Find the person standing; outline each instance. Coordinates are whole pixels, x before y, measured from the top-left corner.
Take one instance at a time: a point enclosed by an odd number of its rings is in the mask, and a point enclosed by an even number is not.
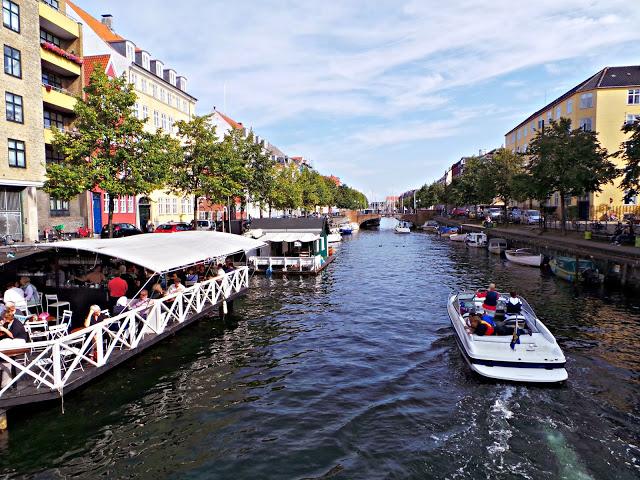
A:
[[[117,272],[114,277],[108,282],[109,300],[109,308],[111,311],[116,304],[119,298],[126,295],[128,289],[128,285],[126,281],[121,278],[121,274]]]

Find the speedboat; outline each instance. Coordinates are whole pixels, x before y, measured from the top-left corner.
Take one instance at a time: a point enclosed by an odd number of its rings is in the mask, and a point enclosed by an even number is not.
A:
[[[465,241],[466,245],[470,247],[483,248],[487,246],[487,235],[482,232],[472,232],[467,235]]]
[[[516,342],[512,334],[504,335],[478,336],[467,331],[468,309],[474,307],[481,315],[484,298],[477,297],[475,292],[461,292],[449,296],[447,307],[458,345],[465,360],[472,370],[485,377],[498,380],[520,382],[547,383],[563,382],[569,377],[565,368],[565,357],[555,338],[523,298],[519,296],[522,306],[521,314],[515,315],[504,315],[504,308],[508,295],[500,294],[500,298],[494,319],[497,325],[513,326],[526,332],[519,335]]]
[[[463,233],[455,233],[448,236],[451,241],[458,242],[465,242],[466,238],[467,238],[467,234]]]
[[[604,275],[600,273],[594,262],[589,259],[578,259],[570,257],[564,257],[560,256],[554,258],[549,262],[549,266],[552,272],[557,276],[567,281],[572,282],[580,281],[591,284],[598,284],[604,282]]]
[[[500,255],[502,252],[507,250],[508,246],[506,240],[502,238],[491,238],[488,242],[488,249],[491,253]]]
[[[327,237],[327,242],[330,243],[337,243],[342,241],[342,237],[339,228],[331,228],[330,231],[329,235]]]
[[[401,222],[394,228],[394,232],[398,234],[410,234],[411,232],[410,228],[405,222]]]
[[[538,267],[542,265],[544,258],[543,254],[537,254],[530,249],[523,248],[523,249],[510,250],[506,250],[505,253],[506,258],[510,261],[517,264]]]
[[[426,232],[433,233],[437,233],[440,225],[437,221],[431,220],[426,222],[422,225],[421,229]]]
[[[447,237],[458,232],[458,227],[440,226],[438,229],[438,233],[440,236]]]
[[[351,235],[353,231],[351,224],[344,224],[339,226],[339,233],[342,235]]]

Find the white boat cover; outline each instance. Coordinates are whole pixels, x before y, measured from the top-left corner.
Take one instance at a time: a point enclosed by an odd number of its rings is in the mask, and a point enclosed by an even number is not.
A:
[[[226,233],[207,231],[183,231],[185,232],[144,234],[114,239],[80,239],[61,242],[40,244],[39,249],[49,249],[85,251],[121,259],[159,273],[171,271],[186,266],[202,262],[208,259],[224,257],[241,252],[245,252],[259,248],[265,245],[264,241]]]
[[[259,238],[260,241],[269,242],[313,242],[320,239],[320,235],[312,233],[304,232],[271,232],[265,234]]]

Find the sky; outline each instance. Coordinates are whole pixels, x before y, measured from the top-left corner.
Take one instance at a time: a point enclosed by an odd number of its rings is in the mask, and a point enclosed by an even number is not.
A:
[[[466,156],[503,145],[504,134],[527,116],[607,65],[640,65],[640,3],[618,0],[540,0],[515,2],[511,0],[428,0],[324,1],[263,0],[255,1],[182,0],[178,2],[151,0],[80,0],[76,3],[98,17],[106,12],[114,15],[114,30],[189,79],[188,91],[198,99],[197,114],[210,113],[214,105],[291,156],[303,155],[323,174],[333,174],[367,195],[372,202],[439,179],[449,165]]]

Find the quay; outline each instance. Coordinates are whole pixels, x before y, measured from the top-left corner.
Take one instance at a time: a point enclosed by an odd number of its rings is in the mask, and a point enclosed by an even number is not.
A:
[[[548,257],[553,257],[558,255],[592,259],[596,263],[608,282],[617,283],[624,287],[640,289],[640,248],[622,245],[615,245],[595,240],[587,240],[570,233],[563,235],[559,232],[553,231],[542,232],[536,227],[531,227],[514,225],[486,228],[478,224],[469,223],[445,217],[434,217],[435,220],[445,225],[461,227],[463,232],[485,232],[488,238],[505,238],[509,243],[511,248],[531,248]]]
[[[225,312],[235,299],[244,294],[249,286],[249,268],[241,265],[221,275],[210,275],[173,292],[168,291],[164,296],[136,308],[125,309],[122,313],[104,319],[87,327],[71,328],[79,322],[68,323],[69,330],[59,335],[48,335],[42,340],[25,342],[7,339],[0,341],[0,364],[5,372],[0,393],[0,422],[6,424],[5,410],[12,407],[57,399],[89,382],[198,320],[219,310]],[[156,278],[199,265],[214,266],[235,255],[244,255],[248,252],[264,246],[263,242],[234,235],[216,232],[191,231],[164,235],[141,235],[116,239],[94,240],[77,240],[37,246],[31,255],[19,259],[26,265],[38,265],[37,255],[59,257],[71,254],[79,263],[83,260],[124,262],[146,269]],[[76,288],[95,295],[100,295],[98,285]],[[4,275],[11,264],[5,264],[3,270]],[[87,312],[81,311],[79,317],[83,319]],[[67,302],[70,309],[75,306]],[[69,320],[73,314],[69,309]]]

